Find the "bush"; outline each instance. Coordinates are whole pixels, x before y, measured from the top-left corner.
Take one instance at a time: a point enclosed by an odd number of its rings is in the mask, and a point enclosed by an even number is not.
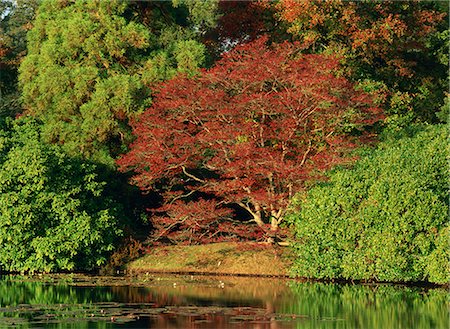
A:
[[[118,226],[118,204],[104,195],[105,182],[100,181],[96,173],[97,169],[94,165],[67,156],[59,146],[46,144],[41,140],[39,123],[32,119],[26,118],[4,124],[0,134],[0,267],[8,271],[42,271],[47,272],[61,270],[89,270],[105,262],[107,253],[112,250],[114,240],[121,232]]]
[[[444,126],[412,127],[400,136],[390,136],[373,151],[366,152],[351,170],[337,170],[331,173],[329,182],[320,184],[303,197],[297,196],[298,211],[290,216],[290,220],[294,225],[296,240],[294,247],[297,257],[292,272],[299,276],[321,278],[336,278],[390,281],[428,281],[440,283],[449,282],[448,189],[449,175],[446,159],[448,153],[447,130]]]

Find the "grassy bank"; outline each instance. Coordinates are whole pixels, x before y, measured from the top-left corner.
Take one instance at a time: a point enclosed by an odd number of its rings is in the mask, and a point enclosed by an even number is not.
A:
[[[145,255],[127,264],[126,269],[128,273],[151,272],[174,272],[207,273],[237,275],[283,276],[288,275],[291,263],[290,256],[288,249],[283,247],[276,247],[250,243],[217,243],[213,244],[188,246],[167,246],[155,247]]]

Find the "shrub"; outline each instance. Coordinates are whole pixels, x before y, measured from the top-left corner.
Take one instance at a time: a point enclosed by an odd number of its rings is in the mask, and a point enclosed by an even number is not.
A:
[[[59,270],[88,270],[105,262],[107,253],[112,250],[114,240],[121,232],[118,226],[117,214],[119,209],[117,203],[104,195],[105,183],[99,179],[94,165],[67,156],[59,146],[46,144],[41,141],[39,122],[26,118],[7,123],[0,133],[0,267],[8,271],[42,271],[47,272]]]
[[[447,130],[442,126],[421,127],[416,127],[400,135],[387,137],[374,151],[366,152],[351,170],[336,170],[330,174],[330,180],[315,187],[306,195],[297,197],[298,211],[290,216],[295,232],[296,240],[294,247],[297,256],[293,269],[294,275],[319,278],[338,278],[389,281],[428,281],[442,283],[449,281],[448,196],[448,182],[449,176],[446,159],[448,153]]]

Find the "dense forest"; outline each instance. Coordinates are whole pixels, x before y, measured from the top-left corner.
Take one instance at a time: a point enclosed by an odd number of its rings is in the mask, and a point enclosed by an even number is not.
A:
[[[449,249],[448,197],[449,35],[448,4],[438,1],[380,1],[260,0],[256,1],[184,0],[161,1],[115,0],[1,0],[0,14],[0,270],[25,272],[86,271],[103,267],[111,256],[132,248],[149,248],[163,244],[202,244],[223,241],[288,241],[295,257],[292,275],[312,278],[393,281],[426,281],[446,284],[450,278]]]

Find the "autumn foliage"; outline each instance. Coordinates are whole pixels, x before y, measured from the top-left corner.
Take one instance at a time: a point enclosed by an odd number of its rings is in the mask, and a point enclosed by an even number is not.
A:
[[[287,25],[288,32],[301,43],[305,50],[311,52],[322,52],[340,54],[347,73],[355,81],[367,79],[383,83],[393,96],[389,100],[389,114],[397,114],[404,115],[413,110],[415,118],[430,122],[436,121],[435,113],[443,103],[443,91],[448,87],[448,15],[439,8],[438,1],[360,1],[282,0],[276,4],[279,19]]]
[[[349,133],[362,126],[373,123],[380,119],[380,110],[372,107],[367,95],[356,92],[349,82],[332,74],[337,65],[336,59],[317,55],[297,55],[294,45],[284,44],[268,48],[265,44],[267,40],[263,38],[251,44],[239,47],[225,56],[215,67],[193,80],[180,77],[165,84],[161,89],[154,106],[147,110],[133,127],[137,138],[130,153],[119,160],[122,170],[135,170],[133,182],[144,190],[156,190],[164,195],[164,204],[156,211],[163,215],[154,224],[160,227],[159,235],[168,235],[174,230],[209,236],[226,230],[223,220],[231,215],[230,205],[237,205],[246,210],[261,228],[270,223],[272,229],[277,229],[293,194],[303,188],[306,181],[318,176],[319,172],[345,160],[345,153],[355,146],[356,138]]]
[[[207,232],[214,222],[217,230],[224,218],[230,217],[232,209],[243,208],[258,226],[276,230],[282,221],[293,194],[304,188],[307,181],[319,177],[321,171],[348,160],[345,154],[357,145],[358,137],[365,136],[359,129],[377,122],[382,116],[380,109],[373,106],[368,95],[354,89],[348,81],[333,74],[339,64],[335,58],[318,55],[299,55],[294,44],[283,43],[266,46],[267,38],[260,38],[254,42],[237,47],[225,55],[217,65],[194,79],[179,77],[163,84],[153,106],[147,110],[133,126],[137,138],[130,151],[118,161],[122,171],[133,170],[135,174],[131,181],[145,191],[157,191],[163,195],[163,205],[157,211],[165,216],[154,223],[161,226],[160,234],[167,235],[174,229],[184,228],[194,233]]]

